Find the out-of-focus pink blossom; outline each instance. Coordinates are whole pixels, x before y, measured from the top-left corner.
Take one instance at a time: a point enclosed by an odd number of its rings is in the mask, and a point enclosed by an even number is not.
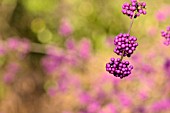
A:
[[[161,22],[166,20],[166,19],[168,15],[163,11],[160,11],[156,12],[155,16],[156,14],[156,19]]]
[[[143,63],[141,65],[141,71],[142,71],[146,73],[150,73],[154,72],[154,69],[151,65]]]
[[[62,92],[65,92],[68,88],[70,85],[70,79],[72,78],[69,78],[69,73],[68,75],[67,70],[63,70],[65,71],[61,71],[59,74],[59,78],[57,82],[58,86],[58,90]]]
[[[22,39],[20,42],[19,51],[24,54],[27,54],[30,50],[31,49],[30,42],[28,39]]]
[[[100,104],[97,102],[94,102],[90,103],[87,107],[87,109],[88,113],[95,113],[100,110]]]
[[[132,99],[131,99],[129,95],[128,97],[128,95],[124,93],[122,93],[118,94],[118,96],[119,101],[122,105],[122,106],[126,107],[130,107],[132,104]]]
[[[17,73],[18,72],[20,68],[19,64],[14,63],[10,63],[7,67],[4,74],[3,81],[7,84],[9,84],[13,82]]]
[[[120,81],[120,79],[116,79],[116,78],[107,73],[103,73],[100,75],[103,75],[99,78],[101,79],[97,81],[99,81],[99,84],[109,83],[110,82],[114,84],[114,85],[118,85]]]
[[[57,49],[51,46],[47,48],[47,53],[46,51],[47,55],[42,58],[41,63],[43,67],[47,73],[52,73],[53,72],[63,64],[63,61],[65,61],[65,56],[62,51],[58,50],[57,52]]]
[[[2,42],[0,42],[0,55],[4,55],[6,52],[6,48],[4,43]]]
[[[62,36],[66,37],[70,35],[73,31],[71,24],[67,21],[65,20],[63,20],[60,25],[59,28],[59,34]]]
[[[164,6],[155,13],[156,19],[161,22],[166,20],[169,15],[170,17],[170,11],[169,13],[170,7],[169,5],[165,5],[167,6]]]
[[[80,85],[80,79],[74,75],[70,75],[70,76],[68,76],[69,81],[69,85],[75,88],[76,90],[77,88],[77,91],[81,89],[81,85],[80,87],[81,83]],[[71,79],[69,79],[70,77],[71,76],[72,76]]]
[[[47,73],[51,73],[54,72],[58,65],[58,61],[55,61],[57,60],[53,57],[49,56],[42,58],[41,62],[43,67]]]
[[[107,38],[106,39],[106,43],[109,47],[113,47],[114,45],[114,37],[109,37]]]
[[[139,94],[139,96],[142,101],[148,98],[148,93],[145,91],[140,91]]]
[[[64,57],[62,56],[52,56],[48,55],[50,56],[44,56],[46,57],[42,58],[41,62],[43,67],[47,73],[52,73],[53,72],[58,68],[59,68],[60,65],[61,67],[63,60],[64,62]]]
[[[135,65],[135,69],[143,73],[144,73],[144,72],[148,74],[154,72],[155,72],[155,71],[152,65],[147,63],[143,62],[142,58],[140,54],[135,54],[137,55],[132,56],[132,60],[134,65]],[[151,55],[148,57],[152,57],[152,53]]]
[[[101,102],[103,101],[108,97],[110,96],[108,95],[107,95],[105,91],[101,88],[98,88],[97,92],[96,90],[96,95],[95,99]]]
[[[80,43],[79,50],[80,57],[84,59],[88,59],[90,57],[91,49],[91,43],[89,39],[85,38],[83,39],[82,39]]]
[[[87,105],[93,101],[93,99],[91,95],[89,94],[87,93],[89,92],[81,92],[79,96],[79,100],[82,105]]]
[[[52,56],[60,56],[64,55],[64,54],[63,50],[55,46],[51,45],[49,46],[47,46],[46,49],[46,54]]]
[[[151,105],[151,107],[152,111],[158,113],[156,112],[161,112],[165,110],[170,110],[170,100],[166,99],[168,100],[161,100],[157,102],[153,103],[153,105]]]
[[[7,46],[10,50],[17,51],[23,55],[27,54],[30,50],[30,44],[29,40],[24,38],[25,39],[21,39],[14,37],[10,38],[7,40]]]
[[[74,40],[72,39],[67,39],[65,45],[68,50],[75,50],[76,49],[76,45]]]
[[[5,73],[3,79],[4,83],[9,84],[13,82],[14,81],[15,75],[11,73]]]
[[[16,50],[19,46],[19,42],[20,42],[18,38],[14,37],[12,37],[7,40],[7,45],[9,49]]]
[[[77,66],[80,59],[78,58],[77,51],[68,50],[67,52],[66,59],[67,64],[69,64],[73,66]]]
[[[137,53],[138,54],[134,54],[131,58],[134,63],[137,62],[141,62],[142,59],[141,54]]]

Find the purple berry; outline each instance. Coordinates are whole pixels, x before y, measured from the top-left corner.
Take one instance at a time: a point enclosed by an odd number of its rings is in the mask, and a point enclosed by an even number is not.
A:
[[[165,39],[164,44],[165,45],[167,46],[170,45],[170,26],[168,26],[166,30],[167,31],[162,31],[161,33],[162,37],[166,38]]]
[[[111,74],[112,74],[116,77],[120,77],[121,79],[131,74],[131,70],[133,69],[133,66],[129,64],[129,61],[124,61],[126,60],[120,61],[120,58],[114,59],[115,58],[111,58],[110,62],[106,64],[106,71],[107,71]]]
[[[138,42],[137,44],[136,40],[137,42],[137,38],[133,36],[131,36],[128,34],[121,34],[123,33],[119,34],[119,35],[115,37],[114,42],[116,43],[114,43],[116,47],[114,50],[114,52],[118,55],[122,55],[124,51],[124,56],[131,56],[131,54],[135,51],[137,46],[138,46]]]
[[[122,13],[128,16],[132,19],[134,13],[136,13],[134,16],[134,18],[136,18],[140,16],[140,14],[146,15],[145,6],[146,8],[146,3],[144,2],[139,2],[136,0],[131,0],[131,1],[130,5],[129,3],[124,3],[122,6]]]

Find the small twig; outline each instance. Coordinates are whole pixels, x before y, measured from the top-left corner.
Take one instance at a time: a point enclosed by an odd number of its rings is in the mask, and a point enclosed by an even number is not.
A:
[[[130,34],[131,29],[134,22],[134,18],[136,13],[134,13],[131,21],[130,26],[128,30],[128,34]],[[125,53],[124,49],[121,56],[120,63],[122,61]]]

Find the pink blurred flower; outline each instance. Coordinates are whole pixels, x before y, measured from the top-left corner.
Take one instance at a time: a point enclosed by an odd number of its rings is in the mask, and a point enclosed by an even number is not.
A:
[[[169,110],[170,108],[170,100],[166,99],[168,100],[161,100],[157,102],[153,103],[153,105],[151,105],[151,108],[153,112],[160,112],[165,110]]]
[[[48,54],[41,59],[41,63],[44,69],[47,73],[51,73],[55,72],[55,70],[61,66],[65,60],[65,56],[63,52],[61,50],[54,48],[56,47],[51,46],[49,48],[48,46],[46,53]]]
[[[46,54],[52,56],[57,56],[64,55],[64,54],[63,50],[55,46],[51,45],[49,46],[47,46],[46,49]]]
[[[7,84],[9,84],[13,82],[17,73],[18,72],[20,68],[19,64],[15,63],[10,63],[7,67],[4,74],[3,81]]]
[[[93,99],[90,94],[87,93],[89,92],[81,92],[79,96],[79,100],[81,104],[86,105],[87,105],[93,101]]]
[[[73,79],[71,78],[70,77],[70,76],[67,71],[68,70],[61,70],[63,71],[59,72],[59,77],[57,81],[58,87],[58,91],[65,92],[68,88],[70,85],[70,79]]]
[[[6,52],[6,48],[3,42],[0,42],[0,55],[4,55]]]
[[[26,54],[30,51],[31,47],[30,45],[30,41],[27,39],[22,39],[20,42],[20,47],[19,45],[20,48],[19,49],[21,53],[25,55]]]
[[[90,57],[91,47],[91,43],[89,39],[85,38],[80,41],[79,51],[80,57],[84,59],[88,59]]]
[[[7,42],[7,47],[8,45],[9,49],[16,50],[18,48],[19,44],[19,42],[20,42],[18,38],[14,37],[12,37],[8,39]]]
[[[75,41],[76,40],[71,39],[67,39],[65,45],[68,50],[75,50],[76,47],[74,46],[76,46]]]
[[[59,28],[59,34],[62,36],[66,37],[70,35],[73,31],[72,27],[68,21],[64,20],[63,20],[60,25]]]
[[[118,93],[118,98],[120,102],[122,105],[122,106],[126,107],[130,107],[132,104],[132,100],[128,95],[124,93],[120,93],[119,95]]]
[[[27,54],[30,50],[30,43],[28,39],[24,38],[25,39],[21,39],[14,37],[10,38],[7,40],[7,46],[10,50],[17,51],[21,53],[23,55]]]
[[[78,54],[77,56],[77,51],[72,50],[74,51],[70,50],[69,50],[67,51],[66,60],[67,64],[70,64],[72,66],[77,66],[79,61]]]
[[[115,46],[114,45],[114,37],[110,37],[112,36],[106,38],[106,44],[111,47]]]
[[[47,73],[51,73],[54,72],[57,67],[58,63],[56,62],[58,62],[55,58],[50,56],[45,56],[47,57],[42,58],[41,62],[43,67]]]
[[[131,57],[132,61],[137,62],[141,62],[142,58],[141,59],[141,54],[137,53],[138,54],[135,54]]]
[[[144,91],[140,91],[139,94],[139,96],[142,101],[147,99],[148,97],[148,93],[147,92],[143,90]]]
[[[157,11],[155,15],[157,20],[161,22],[166,20],[166,19],[168,15],[163,11],[158,11],[158,13]]]
[[[118,85],[120,81],[121,80],[114,77],[107,73],[102,73],[100,79],[99,81],[98,79],[99,83],[100,84],[109,83],[110,82],[114,84],[114,85]]]
[[[97,102],[94,102],[90,103],[87,107],[87,109],[88,113],[97,113],[95,112],[99,111],[100,107],[100,104]]]
[[[170,11],[169,13],[170,7],[169,5],[164,5],[166,6],[162,6],[155,14],[157,20],[161,22],[166,20],[169,15],[170,17]]]
[[[5,84],[9,84],[13,82],[15,77],[15,74],[9,73],[5,73],[3,79],[3,80]]]

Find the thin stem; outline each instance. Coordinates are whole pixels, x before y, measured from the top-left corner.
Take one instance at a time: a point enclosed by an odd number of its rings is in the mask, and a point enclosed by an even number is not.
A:
[[[128,29],[128,34],[130,34],[131,29],[134,22],[134,18],[135,14],[134,12],[131,23],[130,24],[129,31]]]
[[[46,54],[45,50],[46,46],[46,45],[35,43],[31,43],[31,48],[30,52],[33,53]]]
[[[131,29],[134,22],[134,18],[136,13],[134,13],[131,21],[130,26],[128,30],[128,34],[130,34]],[[122,61],[125,53],[124,49],[121,56],[120,63]]]

